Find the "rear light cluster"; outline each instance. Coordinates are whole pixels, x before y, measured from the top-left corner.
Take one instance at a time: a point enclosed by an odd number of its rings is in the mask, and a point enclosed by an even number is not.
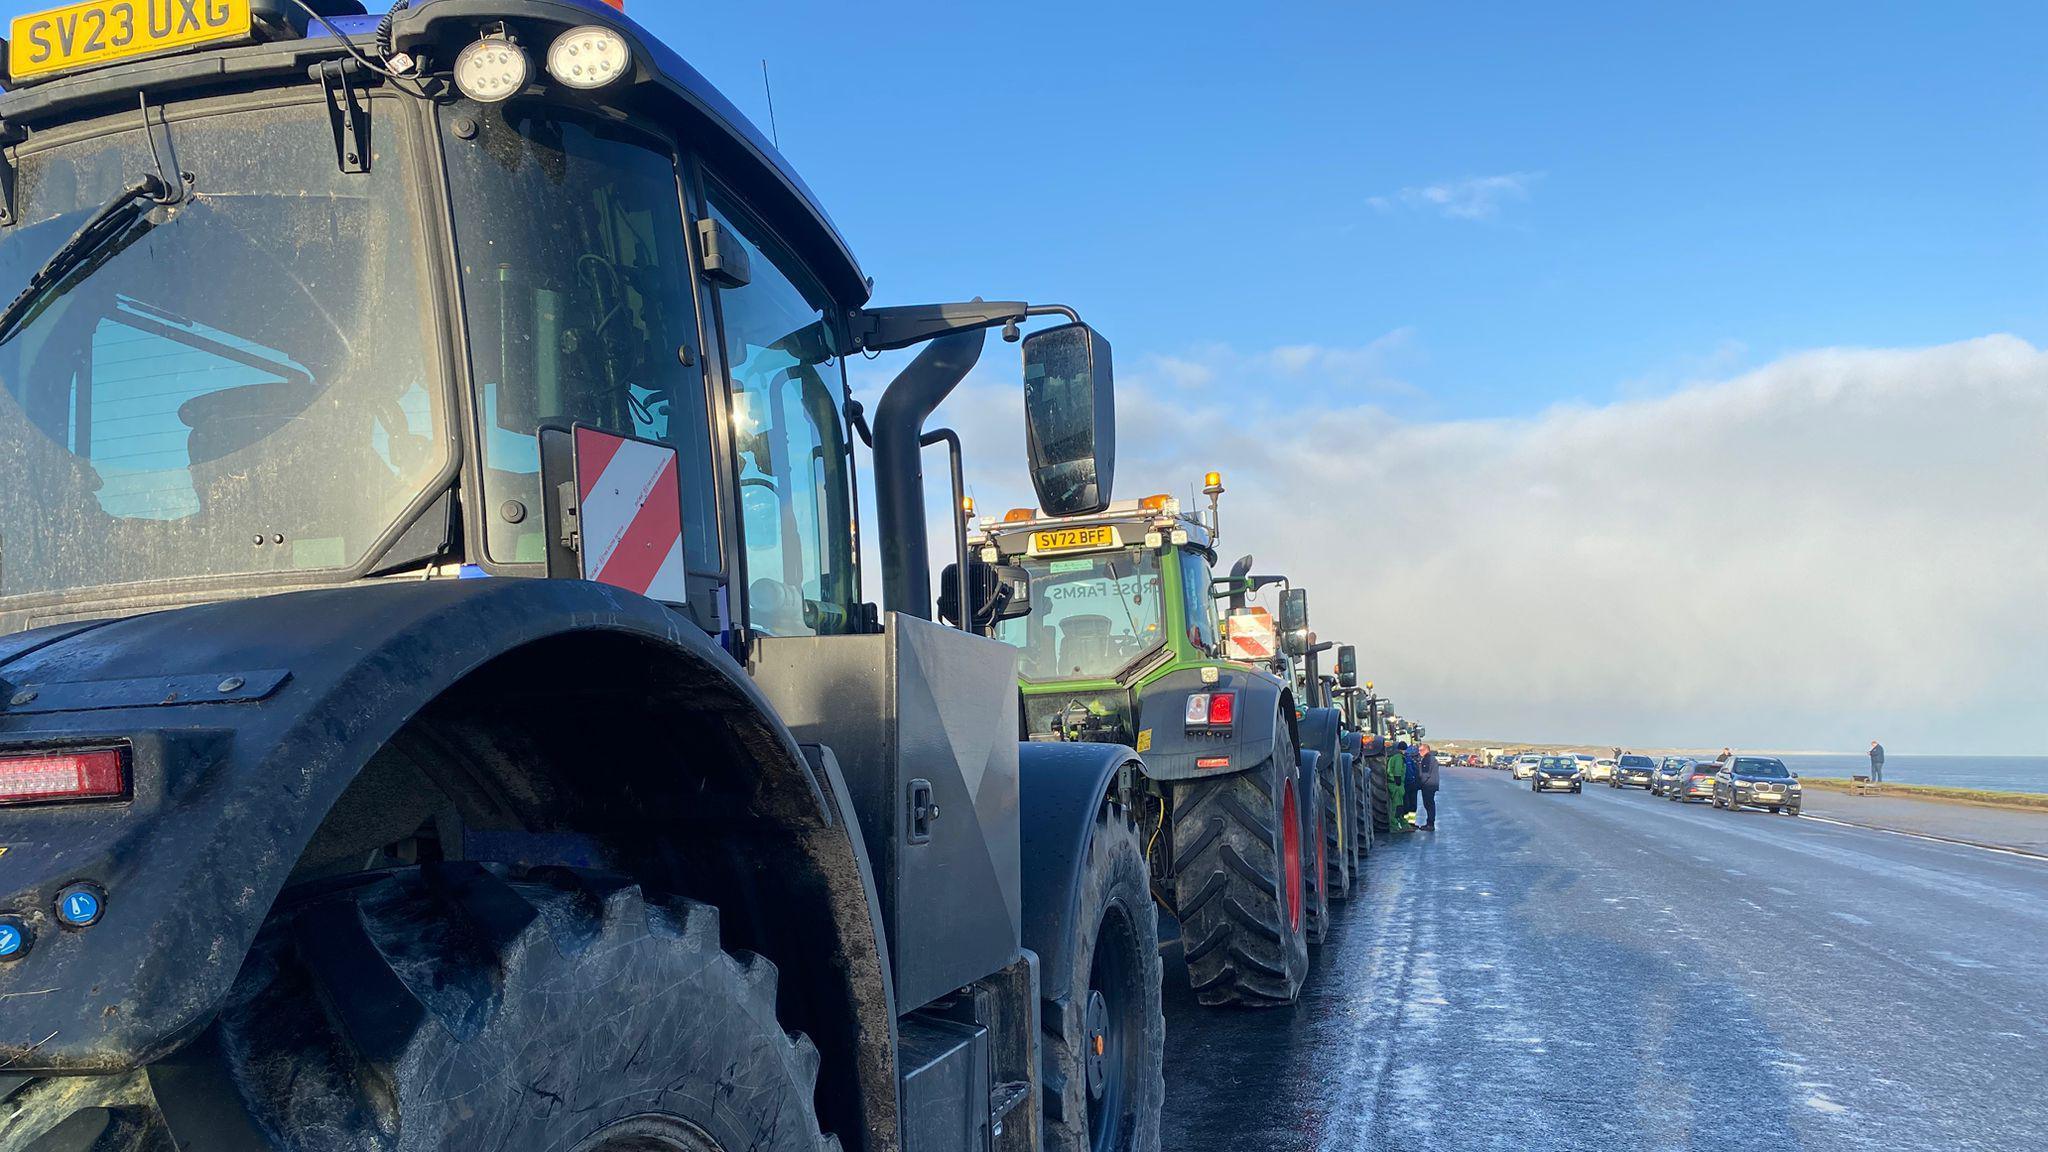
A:
[[[125,753],[120,748],[0,756],[0,805],[8,805],[120,798],[126,795],[128,784]]]
[[[1191,728],[1229,728],[1234,724],[1235,692],[1192,693],[1187,699],[1185,717],[1186,725]]]

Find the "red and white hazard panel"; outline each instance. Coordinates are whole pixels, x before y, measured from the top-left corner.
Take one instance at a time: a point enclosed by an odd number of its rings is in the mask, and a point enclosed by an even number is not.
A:
[[[587,579],[623,588],[663,601],[683,602],[686,598],[677,450],[671,447],[578,426],[574,431],[575,469],[579,496],[582,575]]]
[[[1272,659],[1277,650],[1276,632],[1270,613],[1260,606],[1231,612],[1226,620],[1226,654],[1229,659],[1250,662],[1261,662]]]

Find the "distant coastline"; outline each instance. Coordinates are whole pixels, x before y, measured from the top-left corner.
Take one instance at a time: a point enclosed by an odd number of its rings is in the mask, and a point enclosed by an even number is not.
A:
[[[1886,789],[1896,795],[1905,795],[1904,786],[1933,790],[1921,798],[1938,799],[1938,792],[1969,793],[1970,802],[2002,804],[1995,798],[2001,794],[2048,796],[2048,756],[1975,756],[1892,753],[1886,761]],[[1768,755],[1782,759],[1804,781],[1838,781],[1845,789],[1852,777],[1869,774],[1869,763],[1865,752],[1797,752],[1736,748],[1737,753]],[[1613,746],[1458,739],[1431,741],[1436,747],[1458,752],[1497,748],[1520,751],[1589,753],[1600,757],[1612,754]],[[1672,754],[1707,760],[1718,754],[1720,748],[1676,748],[1645,746],[1625,750],[1656,757]]]

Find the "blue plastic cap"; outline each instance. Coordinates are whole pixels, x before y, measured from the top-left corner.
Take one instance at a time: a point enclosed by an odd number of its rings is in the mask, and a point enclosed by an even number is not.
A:
[[[29,942],[29,938],[26,928],[17,920],[0,920],[0,960],[8,960],[16,958],[26,952]]]
[[[57,918],[66,926],[80,928],[91,926],[101,918],[104,906],[102,898],[98,892],[89,886],[77,885],[66,889],[59,894],[57,904]]]

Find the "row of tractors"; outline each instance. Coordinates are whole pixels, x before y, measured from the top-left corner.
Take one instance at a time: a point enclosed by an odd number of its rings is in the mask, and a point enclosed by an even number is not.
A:
[[[1024,507],[970,524],[967,547],[1020,592],[991,633],[1020,649],[1022,738],[1030,742],[1124,744],[1139,755],[1133,770],[1118,782],[1117,802],[1129,813],[1130,851],[1140,859],[1154,899],[1177,923],[1194,996],[1201,1005],[1263,1007],[1294,1003],[1307,977],[1309,951],[1331,932],[1331,908],[1364,886],[1374,838],[1408,828],[1398,735],[1420,736],[1359,673],[1356,647],[1319,639],[1310,626],[1308,592],[1281,575],[1257,573],[1250,555],[1218,573],[1220,473],[1205,475],[1206,515],[1165,494],[1120,501],[1088,516],[1052,516]],[[1254,600],[1277,591],[1278,613]]]
[[[797,171],[704,75],[608,0],[410,0],[376,16],[355,0],[231,0],[100,43],[139,4],[92,0],[15,19],[0,115],[0,613],[0,1152],[325,1152],[330,1149],[574,1152],[1157,1152],[1163,1091],[1161,908],[1173,922],[1202,1005],[1290,1005],[1339,902],[1365,885],[1375,836],[1403,827],[1396,721],[1344,647],[1311,632],[1306,591],[1243,560],[1218,574],[1215,474],[1207,519],[1164,497],[1112,502],[1115,412],[1109,343],[1066,305],[995,300],[880,307],[862,265]],[[953,563],[933,586],[922,454],[944,443],[960,499],[960,437],[926,424],[999,331],[1020,347],[1027,458],[1037,506],[955,529]],[[851,394],[849,361],[916,348],[869,415]],[[854,461],[868,447],[875,504],[860,507]],[[878,540],[880,597],[859,557]]]

